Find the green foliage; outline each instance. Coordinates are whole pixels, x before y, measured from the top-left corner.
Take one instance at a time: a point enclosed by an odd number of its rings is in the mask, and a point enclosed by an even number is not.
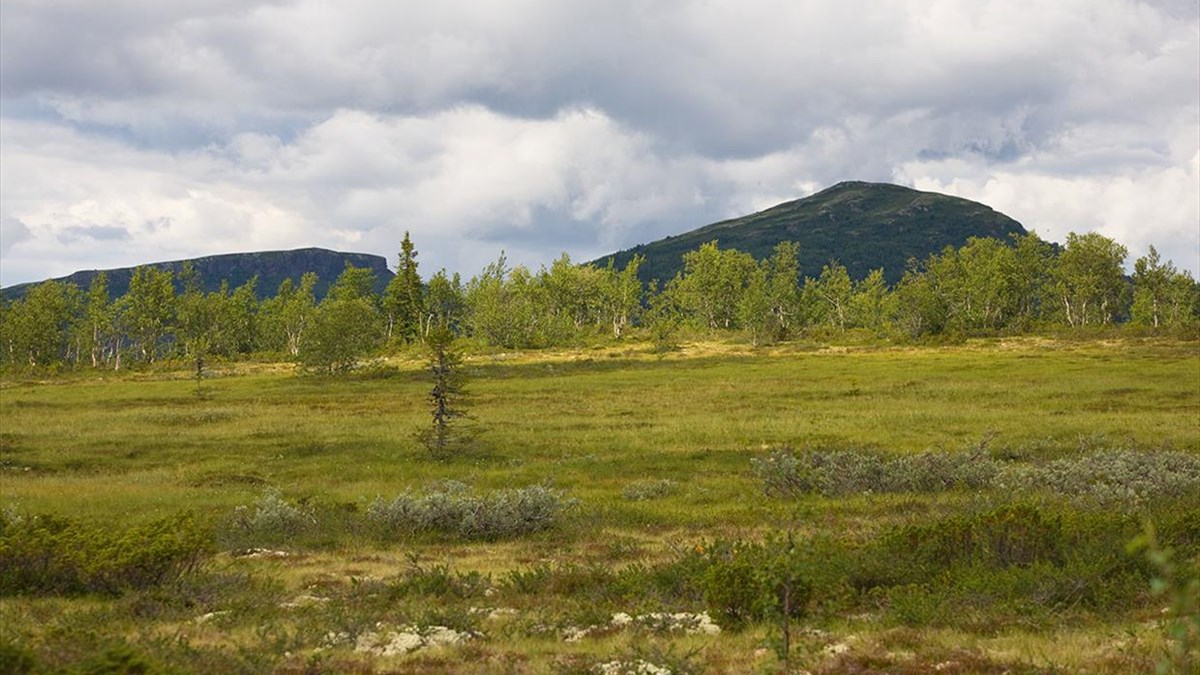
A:
[[[373,306],[377,300],[374,290],[375,274],[372,269],[364,267],[357,267],[347,262],[343,271],[330,287],[325,299],[333,301],[352,301],[361,300],[366,301]]]
[[[1158,328],[1163,327],[1176,327],[1193,324],[1200,318],[1194,315],[1193,310],[1197,303],[1200,287],[1191,276],[1190,272],[1177,270],[1170,261],[1163,262],[1155,248],[1151,246],[1147,255],[1135,261],[1133,279],[1134,287],[1132,313],[1132,323]]]
[[[118,314],[120,325],[129,336],[142,360],[146,362],[154,362],[158,357],[163,338],[171,332],[176,310],[176,299],[172,272],[144,265],[134,270],[127,294],[122,297]]]
[[[448,276],[444,269],[433,275],[426,286],[423,304],[427,313],[423,320],[426,332],[434,326],[442,326],[456,332],[462,330],[462,323],[467,311],[465,293],[459,275]]]
[[[1078,235],[1072,232],[1068,234],[1065,248],[1059,256],[1054,274],[1055,288],[1065,320],[1071,327],[1108,324],[1125,315],[1126,289],[1123,266],[1128,249],[1114,241],[1094,232]]]
[[[53,281],[47,281],[30,288],[26,295],[6,309],[0,328],[0,343],[3,347],[5,361],[22,368],[38,368],[79,359],[79,348],[72,340],[76,319],[82,305],[80,293],[75,286]]]
[[[762,544],[739,541],[725,544],[717,543],[709,547],[709,564],[700,582],[705,603],[721,625],[740,627],[752,622],[771,619],[787,620],[803,617],[813,590],[804,558],[800,555],[791,536],[785,539],[769,539]]]
[[[515,489],[493,491],[481,496],[474,495],[464,484],[449,481],[422,495],[403,494],[390,501],[378,497],[367,510],[367,518],[378,525],[384,535],[431,533],[448,534],[469,539],[498,539],[537,532],[554,526],[558,517],[574,503],[555,490],[538,485]]]
[[[311,315],[311,321],[304,328],[298,351],[299,362],[306,369],[327,373],[344,373],[354,368],[362,357],[374,346],[378,337],[378,315],[372,304],[365,298],[342,299],[332,296],[321,303]]]
[[[263,303],[260,314],[264,344],[269,348],[285,352],[294,358],[299,355],[304,336],[313,319],[316,305],[314,297],[314,289],[318,281],[317,275],[307,272],[301,278],[299,288],[295,287],[290,278],[281,282],[276,295]]]
[[[935,523],[909,525],[893,531],[884,538],[884,548],[891,555],[897,568],[919,574],[947,568],[957,564],[980,564],[995,567],[1027,566],[1039,562],[1061,563],[1065,559],[1069,545],[1061,517],[1046,513],[1034,506],[1015,503],[979,513],[947,517]]]
[[[121,532],[112,532],[86,525],[76,520],[49,515],[23,515],[8,513],[0,522],[0,594],[68,595],[82,593],[116,593],[124,590],[150,587],[189,573],[195,569],[209,548],[209,535],[188,515],[166,518]]]
[[[0,673],[12,674],[14,675],[39,672],[43,671],[36,655],[33,651],[13,641],[6,635],[0,642]]]
[[[623,337],[627,329],[639,319],[643,308],[644,287],[638,276],[639,269],[645,261],[644,257],[634,255],[622,270],[617,271],[611,259],[602,271],[601,288],[602,308],[612,328],[614,338],[619,339]]]
[[[161,668],[157,666],[135,648],[125,643],[118,643],[109,646],[101,652],[86,659],[79,665],[78,672],[82,675],[147,675],[157,672],[161,672]]]
[[[407,569],[391,586],[392,593],[401,597],[414,595],[445,599],[469,599],[485,597],[487,593],[493,586],[491,577],[477,571],[463,572],[454,571],[447,565],[441,564],[422,566],[418,558],[413,556]]]
[[[722,328],[728,329],[737,325],[738,308],[754,270],[758,267],[753,257],[748,254],[732,249],[721,250],[715,240],[704,244],[697,250],[685,254],[683,271],[671,282],[669,290],[677,299],[681,308],[701,328],[715,329]]]
[[[1142,534],[1130,542],[1128,549],[1131,554],[1143,553],[1156,570],[1150,584],[1154,595],[1167,601],[1168,605],[1165,611],[1164,628],[1170,644],[1163,659],[1158,664],[1156,672],[1163,674],[1196,672],[1200,667],[1200,566],[1196,561],[1178,560],[1171,549],[1162,547],[1159,542],[1153,524],[1147,523]]]
[[[382,301],[383,310],[387,325],[385,337],[389,340],[395,339],[405,342],[414,341],[421,335],[425,318],[424,296],[423,287],[417,268],[417,253],[407,230],[401,243],[397,272],[385,290]]]
[[[845,267],[836,261],[832,261],[824,266],[819,277],[815,279],[807,278],[804,283],[802,300],[806,325],[821,327],[842,332],[849,326],[853,288],[853,283]]]
[[[498,260],[490,264],[477,276],[471,279],[465,290],[466,303],[469,308],[469,325],[471,333],[494,345],[509,348],[534,346],[537,340],[534,300],[528,270],[522,267],[512,270],[508,269],[506,256],[502,252]]]

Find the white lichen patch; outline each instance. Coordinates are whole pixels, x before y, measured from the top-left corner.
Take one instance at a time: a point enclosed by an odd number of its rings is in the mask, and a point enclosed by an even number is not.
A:
[[[283,609],[293,609],[309,607],[323,604],[328,602],[329,598],[305,594],[301,594],[289,601],[280,603],[279,607]]]
[[[680,631],[690,634],[702,634],[713,635],[721,633],[721,629],[712,619],[707,612],[695,613],[662,613],[654,612],[633,617],[624,613],[613,614],[611,625],[616,626],[623,626],[631,624],[650,630],[662,632],[673,632]]]
[[[598,664],[591,670],[598,675],[672,675],[672,670],[640,659],[636,661],[612,661]]]
[[[595,626],[580,627],[572,626],[568,626],[562,630],[563,641],[568,642],[578,642],[598,628]]]
[[[354,651],[387,657],[403,655],[421,649],[433,647],[458,645],[477,637],[470,632],[460,632],[444,626],[404,626],[392,631],[385,630],[382,626],[376,626],[381,630],[362,633],[355,642]]]
[[[230,614],[230,611],[226,610],[220,610],[207,613],[199,616],[194,619],[194,623],[201,624],[206,623],[216,618]]]
[[[277,559],[288,558],[291,554],[286,551],[265,549],[263,548],[251,548],[232,553],[234,557],[250,559]]]
[[[721,629],[706,612],[696,613],[681,612],[677,613],[654,612],[645,614],[633,615],[623,612],[614,613],[608,624],[579,627],[570,625],[560,631],[565,642],[577,642],[590,635],[599,634],[609,634],[615,630],[621,630],[629,628],[661,633],[666,632],[681,632],[691,635],[715,635],[720,633]]]

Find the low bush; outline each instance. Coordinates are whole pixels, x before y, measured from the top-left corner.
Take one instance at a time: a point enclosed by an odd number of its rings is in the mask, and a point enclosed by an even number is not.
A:
[[[629,501],[642,501],[651,500],[671,495],[678,490],[678,482],[668,479],[643,479],[633,481],[625,486],[622,492],[622,497]]]
[[[545,486],[537,485],[517,489],[497,490],[481,496],[473,494],[466,485],[455,481],[448,481],[421,495],[406,493],[392,500],[376,499],[367,510],[367,518],[378,526],[385,536],[428,532],[454,535],[470,539],[492,539],[516,536],[541,531],[552,527],[562,512],[575,503],[557,491]]]
[[[1123,504],[1139,504],[1158,499],[1191,495],[1200,501],[1200,456],[1180,452],[1146,452],[1118,449],[1101,451],[1079,456],[1056,459],[1043,465],[1011,466],[997,480],[1000,488],[1027,492],[1042,491],[1062,495],[1068,495],[1077,500],[1104,506]]]
[[[210,548],[211,535],[196,524],[191,515],[178,515],[120,532],[109,531],[68,518],[50,515],[26,516],[9,512],[0,519],[0,595],[28,594],[47,595],[90,593],[117,593],[125,590],[147,588],[184,575],[194,570]]]
[[[306,506],[289,502],[278,491],[268,490],[253,506],[237,506],[221,528],[218,539],[223,546],[234,548],[253,546],[275,545],[292,542],[299,536],[315,529],[317,519],[314,510]]]
[[[981,450],[966,452],[937,452],[931,451],[888,459],[876,453],[858,450],[830,450],[812,449],[796,453],[786,447],[772,453],[766,458],[752,460],[753,471],[769,496],[792,497],[808,494],[835,496],[860,493],[929,493],[961,488],[975,489],[989,486],[1000,471],[1000,464]]]
[[[927,452],[887,459],[875,453],[856,450],[831,450],[811,449],[797,453],[785,447],[761,459],[751,460],[753,471],[768,496],[789,497],[817,494],[829,497],[865,493],[931,493],[962,489],[985,489],[1065,496],[1083,504],[1106,506],[1118,504],[1143,504],[1152,500],[1192,495],[1200,499],[1200,457],[1182,452],[1146,452],[1124,449],[1106,449],[1058,458],[1045,463],[1000,461],[979,448],[968,452]]]
[[[492,586],[491,577],[477,571],[463,572],[455,572],[448,565],[440,564],[424,568],[414,560],[409,569],[391,585],[392,595],[399,597],[406,597],[412,595],[429,596],[444,599],[462,599],[483,597]]]

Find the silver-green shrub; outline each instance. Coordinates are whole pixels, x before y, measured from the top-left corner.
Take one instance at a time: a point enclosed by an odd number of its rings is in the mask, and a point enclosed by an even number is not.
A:
[[[678,490],[678,482],[668,479],[644,479],[633,481],[625,486],[622,492],[623,499],[630,501],[645,501],[667,496]]]
[[[796,454],[785,448],[774,452],[764,459],[751,459],[754,472],[762,482],[767,495],[782,497],[815,494],[834,496],[856,493],[878,491],[883,484],[884,462],[879,456],[865,452],[845,450],[809,450]]]
[[[963,489],[991,489],[1022,493],[1043,492],[1099,505],[1142,503],[1152,498],[1200,497],[1200,457],[1182,452],[1144,452],[1132,450],[1105,450],[1057,459],[1043,464],[1010,462],[995,459],[980,449],[969,452],[927,452],[887,459],[870,452],[847,450],[808,450],[796,453],[784,447],[762,459],[752,459],[752,469],[768,496],[789,497],[811,494],[830,496],[870,493],[927,493]]]
[[[1194,495],[1200,500],[1200,457],[1182,452],[1146,452],[1119,449],[1101,451],[1080,456],[1061,458],[1042,465],[1018,465],[1007,467],[997,480],[997,488],[1021,491],[1044,491],[1102,505],[1141,503],[1153,498]]]
[[[240,506],[235,508],[232,518],[232,529],[243,534],[252,535],[268,540],[279,540],[297,535],[315,523],[315,517],[311,511],[287,501],[278,491],[269,490],[252,507]]]
[[[481,539],[509,537],[543,530],[552,526],[560,514],[574,503],[557,491],[542,485],[493,491],[483,495],[475,495],[463,483],[448,481],[423,494],[404,493],[392,500],[378,498],[368,507],[367,518],[381,527],[387,533],[409,533],[434,532]]]

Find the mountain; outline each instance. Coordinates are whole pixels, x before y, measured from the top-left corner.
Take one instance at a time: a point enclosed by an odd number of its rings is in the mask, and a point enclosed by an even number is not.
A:
[[[314,272],[319,276],[315,292],[318,299],[324,296],[328,289],[348,263],[358,267],[366,267],[375,271],[375,290],[381,292],[393,276],[384,257],[369,254],[340,252],[317,248],[306,248],[295,250],[224,254],[191,259],[154,263],[148,266],[178,273],[186,262],[191,262],[199,274],[206,292],[218,290],[224,279],[232,290],[257,275],[259,279],[256,288],[259,298],[273,296],[283,279],[291,279],[298,284],[303,273]],[[116,298],[126,293],[134,268],[128,267],[107,270],[110,297]],[[74,273],[54,280],[74,283],[85,292],[98,270],[88,270]],[[3,297],[11,299],[20,297],[31,284],[19,284],[3,289]]]
[[[863,278],[873,269],[882,267],[889,283],[899,281],[909,258],[922,259],[948,245],[962,246],[970,236],[1006,239],[1011,235],[1027,233],[1021,223],[980,203],[937,193],[923,192],[894,184],[845,181],[805,198],[787,202],[747,216],[720,222],[602,257],[593,263],[604,266],[611,257],[620,269],[637,253],[647,258],[639,273],[643,280],[672,278],[683,267],[683,254],[715,239],[721,248],[733,248],[752,254],[757,260],[768,257],[777,243],[789,240],[799,242],[801,275],[817,277],[825,264],[835,259],[845,266],[852,278]]]

